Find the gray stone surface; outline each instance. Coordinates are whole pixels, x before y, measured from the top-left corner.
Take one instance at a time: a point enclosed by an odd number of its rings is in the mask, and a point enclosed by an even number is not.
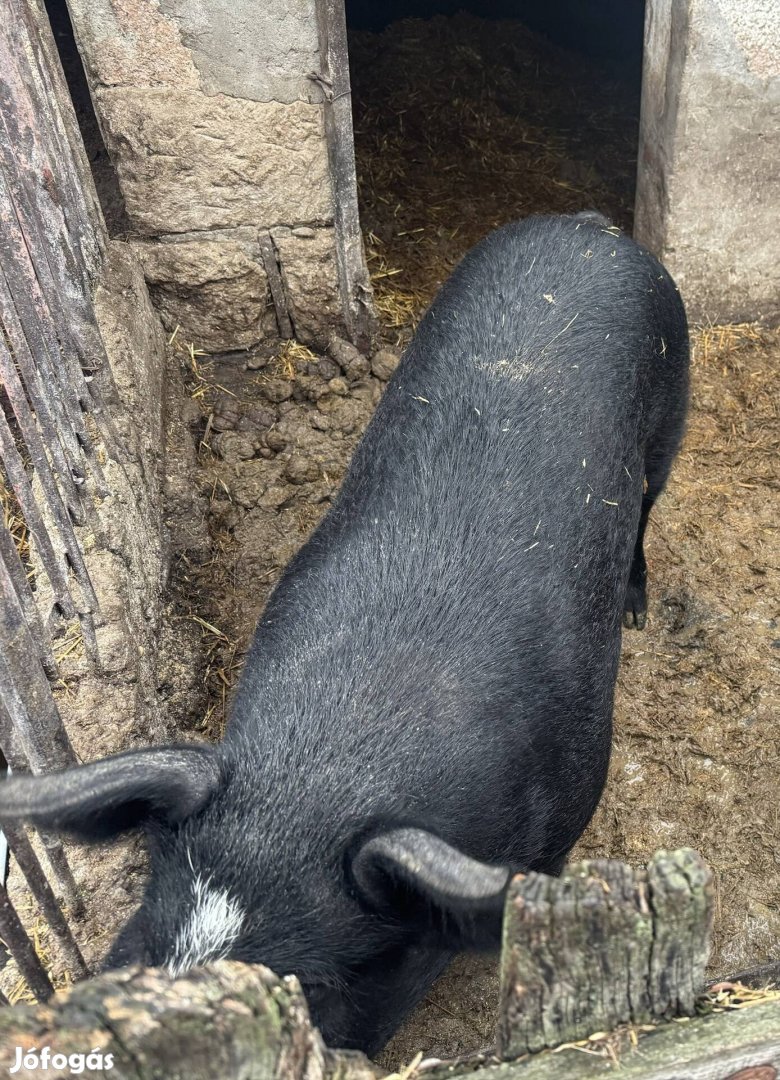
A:
[[[70,0],[69,8],[93,86],[153,87],[166,85],[180,89],[200,89],[208,95],[222,93],[244,99],[285,102],[320,102],[323,96],[319,85],[307,76],[319,70],[319,47],[314,0],[287,0],[282,4],[260,4],[230,0],[161,0],[156,4],[146,0]]]
[[[278,330],[275,311],[269,309],[267,269],[258,246],[258,229],[273,232],[283,282],[271,274],[278,295],[285,294],[300,340],[325,342],[331,329],[342,328],[341,305],[347,302],[339,290],[332,228],[334,203],[322,84],[309,76],[324,73],[315,0],[259,4],[239,0],[70,0],[69,7],[103,136],[121,187],[131,238],[137,242],[154,300],[168,330],[179,324],[185,337],[207,351],[241,350]],[[359,302],[349,295],[362,312],[371,289],[364,273]],[[186,241],[169,251],[146,241],[178,239]],[[281,305],[282,331],[290,333]]]
[[[170,86],[180,90],[197,89],[200,85],[200,77],[189,50],[183,45],[177,22],[165,16],[159,4],[143,0],[69,0],[68,6],[77,42],[93,92],[98,87],[147,87]]]
[[[283,4],[263,3],[238,3],[234,0],[161,0],[160,8],[179,28],[182,40],[189,49],[206,93],[221,93],[262,101],[291,102],[297,100],[313,102],[322,100],[321,89],[307,75],[319,71],[319,48],[314,0],[285,0]]]
[[[780,182],[777,165],[780,154],[780,5],[772,0],[648,0],[636,220],[636,237],[661,256],[677,280],[693,322],[728,322],[759,319],[774,323],[780,319],[780,266],[776,257]]]
[[[202,238],[178,242],[136,241],[134,247],[140,257],[151,294],[167,330],[172,331],[178,326],[182,340],[208,352],[218,352],[248,347],[276,334],[277,325],[257,244],[207,234]]]
[[[309,230],[313,235],[300,235],[301,230],[279,227],[270,231],[279,257],[282,278],[295,336],[301,341],[322,346],[326,344],[332,329],[343,330],[343,318],[340,300],[335,253],[335,237],[332,227]]]
[[[333,210],[320,106],[296,102],[291,104],[263,103],[166,88],[132,90],[104,88],[95,92],[106,141],[116,166],[129,218],[138,235],[222,229],[238,225],[331,220]]]

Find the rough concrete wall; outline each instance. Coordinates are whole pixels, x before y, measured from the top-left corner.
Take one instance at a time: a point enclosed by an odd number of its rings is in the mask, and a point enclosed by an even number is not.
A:
[[[296,334],[304,340],[326,339],[337,294],[325,296],[323,320],[306,318],[296,326],[294,313],[307,307],[307,296],[315,286],[321,294],[331,289],[335,265],[332,198],[320,86],[308,76],[318,70],[318,35],[314,0],[259,4],[249,0],[69,0],[69,8],[102,131],[122,188],[134,242],[164,322],[209,352],[247,347],[277,332],[277,322],[259,239],[278,227],[314,229],[319,239],[309,273],[296,267],[286,274],[280,250],[275,249]]]
[[[780,320],[780,266],[776,257],[777,220],[780,207],[780,6],[776,0],[647,0],[642,115],[635,232],[639,239],[663,258],[676,278],[694,321],[728,322],[758,319],[774,322]]]
[[[110,243],[101,280],[95,296],[95,313],[111,368],[116,395],[109,407],[124,459],[104,455],[103,467],[109,494],[98,501],[96,517],[77,530],[87,569],[101,608],[95,629],[100,663],[98,668],[78,649],[66,654],[59,665],[65,692],[57,692],[58,706],[77,752],[85,759],[125,748],[133,742],[160,741],[167,733],[157,705],[156,643],[159,635],[166,561],[161,500],[162,448],[162,378],[165,336],[150,302],[141,268],[126,244]]]
[[[284,103],[303,101],[317,103],[322,100],[319,91],[308,75],[318,70],[319,44],[311,0],[286,0],[282,3],[239,4],[234,0],[212,0],[208,3],[193,4],[190,0],[160,0],[160,10],[178,24],[182,42],[191,53],[193,62],[199,73],[204,92],[208,94],[222,93],[258,101],[274,101]]]

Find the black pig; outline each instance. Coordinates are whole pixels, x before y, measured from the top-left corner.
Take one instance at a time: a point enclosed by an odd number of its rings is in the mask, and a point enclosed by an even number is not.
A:
[[[510,874],[531,869],[556,874],[594,811],[606,778],[622,621],[642,627],[646,610],[642,532],[681,439],[686,405],[688,345],[684,308],[671,278],[653,257],[596,215],[533,218],[496,230],[466,256],[429,309],[376,410],[333,507],[283,575],[259,623],[222,744],[137,750],[48,777],[10,779],[0,788],[0,815],[95,840],[142,828],[148,836],[152,870],[143,903],[113,945],[107,964],[161,964],[173,974],[226,955],[298,975],[327,1042],[377,1052],[456,951],[498,945],[504,892]]]

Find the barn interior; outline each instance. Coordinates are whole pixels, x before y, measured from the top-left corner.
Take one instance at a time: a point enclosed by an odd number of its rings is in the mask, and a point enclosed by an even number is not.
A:
[[[348,0],[346,7],[361,220],[379,308],[385,320],[400,326],[423,307],[463,253],[493,227],[530,214],[599,209],[623,228],[632,226],[640,100],[644,2],[607,0],[586,6],[567,1],[543,4],[535,0],[491,0],[487,3],[411,0]]]
[[[646,632],[626,632],[617,692],[613,764],[607,793],[576,854],[644,864],[657,848],[694,847],[716,871],[717,907],[711,974],[722,976],[776,957],[780,938],[780,900],[776,779],[780,757],[777,726],[780,565],[776,516],[780,337],[774,332],[743,324],[695,329],[692,409],[687,441],[649,530],[650,616]],[[465,251],[491,228],[527,214],[597,208],[628,231],[632,224],[641,83],[642,0],[606,0],[585,5],[572,0],[486,0],[482,3],[350,0],[346,3],[361,222],[384,344],[402,347],[436,290]],[[387,378],[388,367],[361,368],[354,356],[330,357],[292,342],[263,345],[240,354],[203,356],[197,344],[174,336],[168,346],[185,380],[187,420],[198,452],[190,512],[207,523],[201,546],[176,556],[169,585],[165,618],[178,648],[184,635],[197,668],[180,659],[160,682],[161,699],[179,736],[220,737],[255,619],[284,566],[326,511]],[[491,1045],[498,988],[495,957],[459,959],[380,1059],[391,1068],[413,1059],[418,1050],[446,1059]],[[63,0],[47,3],[111,232],[123,235],[122,197],[98,130]],[[90,949],[98,956],[137,897],[143,856],[134,848],[91,899]],[[108,732],[90,736],[90,755],[121,749]],[[323,399],[325,383],[340,379],[338,397]],[[118,899],[121,877],[134,882]]]

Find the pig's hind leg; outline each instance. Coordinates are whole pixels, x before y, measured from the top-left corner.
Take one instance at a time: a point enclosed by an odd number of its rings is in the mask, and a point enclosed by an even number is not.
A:
[[[644,629],[647,616],[647,595],[646,591],[647,567],[644,551],[644,537],[649,515],[656,500],[666,484],[676,450],[677,438],[671,449],[666,448],[661,452],[648,455],[645,470],[646,480],[636,541],[624,605],[623,625],[628,628]]]

